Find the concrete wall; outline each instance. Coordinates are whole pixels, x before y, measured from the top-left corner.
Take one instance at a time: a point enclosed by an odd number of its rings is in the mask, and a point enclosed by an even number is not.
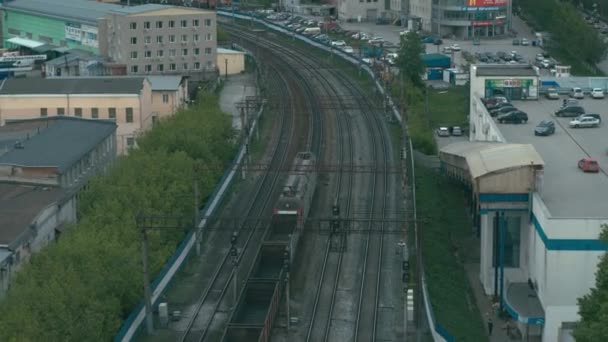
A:
[[[176,91],[153,91],[151,98],[151,113],[159,119],[165,118],[170,116],[174,114],[180,107],[184,106],[187,100],[187,87],[181,87]]]
[[[245,53],[218,53],[216,63],[220,71],[221,76],[228,74],[229,75],[239,74],[245,70]]]
[[[429,32],[432,30],[432,1],[424,0],[410,0],[410,7],[409,5],[410,15],[412,16],[421,17],[421,30]]]
[[[119,14],[109,14],[106,19],[99,22],[105,26],[99,31],[106,32],[103,42],[100,46],[100,53],[113,59],[118,63],[123,63],[127,65],[127,72],[132,75],[153,74],[185,74],[215,69],[216,65],[217,35],[217,24],[215,12],[189,9],[178,8],[179,11],[163,10],[126,16]],[[198,27],[194,26],[194,21],[198,19]],[[186,27],[181,26],[182,21],[186,22]],[[136,39],[136,43],[132,45],[132,39]],[[138,54],[134,59],[132,53]],[[175,27],[170,27],[171,21]],[[149,51],[150,57],[145,56]],[[150,28],[145,28],[148,23]],[[182,35],[186,40],[182,41]]]
[[[470,142],[471,141],[507,142],[503,136],[492,117],[489,114],[479,97],[477,93],[471,92],[471,103],[469,117],[470,130],[469,135]]]

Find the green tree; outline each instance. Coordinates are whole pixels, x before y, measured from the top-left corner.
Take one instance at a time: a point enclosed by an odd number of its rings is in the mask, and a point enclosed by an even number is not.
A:
[[[608,252],[601,257],[596,274],[596,283],[595,288],[591,289],[590,293],[578,299],[579,309],[579,314],[581,319],[574,331],[574,336],[577,342],[585,342],[608,341]],[[608,245],[608,225],[602,225],[603,230],[600,236],[601,240]]]
[[[410,31],[402,38],[401,45],[396,63],[399,69],[399,71],[405,78],[418,87],[423,85],[421,76],[425,69],[422,57],[425,51],[425,48],[419,35],[415,31]]]

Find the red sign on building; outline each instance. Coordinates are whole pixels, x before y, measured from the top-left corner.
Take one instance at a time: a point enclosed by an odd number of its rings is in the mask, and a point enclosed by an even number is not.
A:
[[[504,6],[507,4],[507,0],[468,0],[466,4],[470,7],[479,7],[498,6]]]

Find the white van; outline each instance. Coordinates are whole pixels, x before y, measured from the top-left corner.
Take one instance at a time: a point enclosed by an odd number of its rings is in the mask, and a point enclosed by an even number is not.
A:
[[[302,33],[305,35],[312,35],[321,33],[321,29],[318,27],[307,27]]]

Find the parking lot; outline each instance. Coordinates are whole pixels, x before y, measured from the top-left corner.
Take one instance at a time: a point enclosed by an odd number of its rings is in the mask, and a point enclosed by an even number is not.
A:
[[[561,100],[514,101],[513,105],[528,114],[530,120],[525,124],[498,124],[499,128],[509,143],[532,143],[545,162],[544,180],[540,194],[554,217],[571,217],[575,215],[583,217],[606,217],[606,195],[608,191],[608,177],[605,172],[608,168],[608,123],[605,109],[608,104],[608,99],[598,100],[587,98],[578,102],[584,107],[587,113],[599,113],[604,121],[598,128],[570,128],[567,123],[574,118],[557,118],[553,114],[562,104],[563,95]],[[577,161],[585,157],[594,157],[602,169],[598,174],[585,173],[578,169]],[[534,129],[541,120],[553,120],[557,126],[555,134],[548,136],[534,136]]]

